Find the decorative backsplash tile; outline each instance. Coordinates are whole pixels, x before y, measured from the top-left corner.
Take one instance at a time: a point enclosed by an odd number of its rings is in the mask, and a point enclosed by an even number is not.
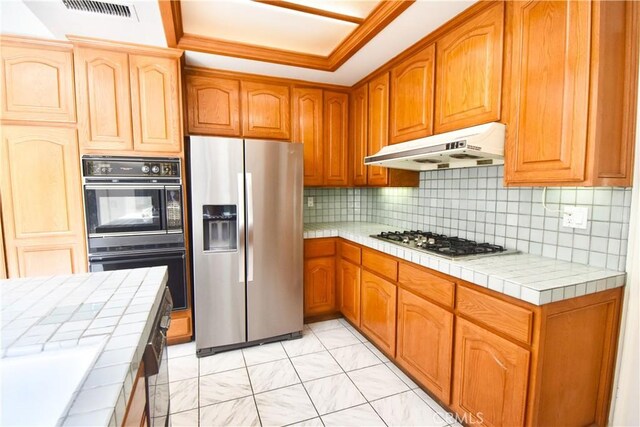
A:
[[[485,242],[493,243],[532,254],[617,270],[625,270],[631,199],[631,188],[597,188],[549,187],[546,192],[546,211],[542,204],[543,188],[503,187],[503,166],[421,172],[419,188],[324,189],[305,188],[304,223],[351,221],[367,221],[390,225],[390,229],[420,229]],[[568,205],[588,207],[588,224],[585,230],[563,227],[561,208]],[[307,207],[309,196],[314,198],[314,207]]]

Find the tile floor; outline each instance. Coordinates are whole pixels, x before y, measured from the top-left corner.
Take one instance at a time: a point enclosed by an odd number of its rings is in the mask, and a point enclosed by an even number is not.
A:
[[[227,352],[199,359],[195,355],[195,342],[169,347],[169,367],[172,426],[288,426],[441,426],[456,425],[454,417],[441,407],[398,369],[365,338],[342,319],[337,319],[305,325],[302,339],[268,344],[261,346]]]

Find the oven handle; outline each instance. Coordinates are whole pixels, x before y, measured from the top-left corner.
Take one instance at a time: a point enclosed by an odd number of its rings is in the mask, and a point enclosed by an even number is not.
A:
[[[116,190],[127,189],[163,189],[167,186],[163,185],[132,185],[128,184],[124,185],[123,184],[119,185],[109,184],[105,185],[97,184],[93,184],[89,185],[84,185],[85,190],[103,190],[108,189],[106,190],[112,189]]]

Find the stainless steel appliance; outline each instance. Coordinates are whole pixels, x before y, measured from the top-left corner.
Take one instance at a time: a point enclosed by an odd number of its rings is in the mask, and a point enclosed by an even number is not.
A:
[[[303,223],[302,215],[303,171],[302,144],[269,141],[203,137],[191,137],[189,143],[190,165],[193,267],[196,345],[198,357],[234,348],[288,338],[300,337],[303,326]]]
[[[183,224],[182,185],[180,158],[119,157],[113,156],[82,156],[85,213],[88,241],[89,267],[91,272],[167,265],[169,269],[169,286],[173,299],[175,309],[187,309],[186,270],[186,254]]]
[[[148,342],[144,350],[143,356],[147,389],[147,425],[153,427],[168,426],[170,405],[169,382],[167,347],[167,331],[170,325],[172,305],[172,299],[169,291],[166,287],[163,298],[155,318]]]
[[[478,243],[474,241],[430,232],[424,232],[420,230],[413,230],[411,231],[398,231],[382,232],[371,237],[392,243],[412,249],[421,251],[452,260],[466,259],[479,257],[512,254],[517,253],[520,251],[507,249],[501,246],[487,243]]]

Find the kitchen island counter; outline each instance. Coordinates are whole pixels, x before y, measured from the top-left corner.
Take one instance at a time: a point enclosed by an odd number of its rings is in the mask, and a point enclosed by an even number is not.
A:
[[[305,223],[304,230],[304,238],[339,237],[353,242],[457,278],[536,305],[542,305],[618,287],[624,286],[626,275],[621,272],[524,253],[491,256],[462,260],[452,260],[369,237],[384,231],[389,231],[391,227],[387,225],[365,222]]]
[[[122,424],[133,385],[167,281],[167,267],[155,267],[119,271],[6,280],[0,281],[0,293],[2,312],[0,353],[6,366],[25,358],[36,358],[45,363],[70,349],[69,354],[77,354],[92,346],[96,350],[87,363],[67,366],[80,382],[57,421],[58,425],[118,426]],[[21,399],[31,399],[34,390],[28,388],[29,381],[25,381],[24,390],[12,389],[11,393]],[[55,386],[49,393],[56,394]],[[37,402],[33,407],[41,409]]]

